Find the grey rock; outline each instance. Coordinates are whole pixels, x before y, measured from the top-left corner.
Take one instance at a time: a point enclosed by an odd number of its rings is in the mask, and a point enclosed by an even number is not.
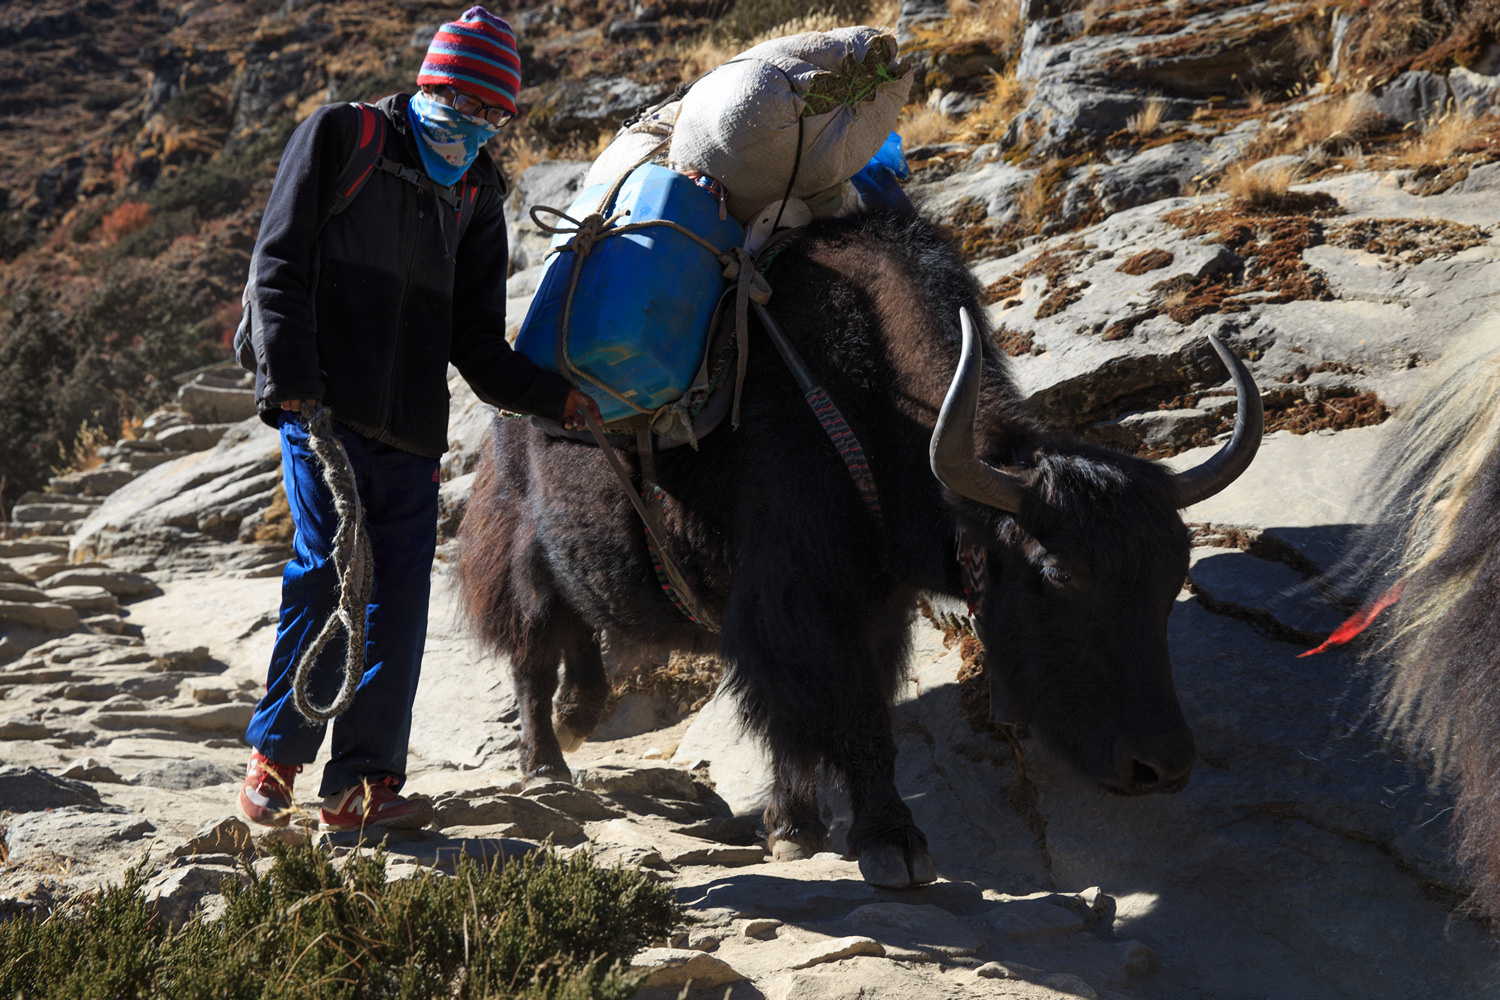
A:
[[[1002,901],[986,915],[992,926],[1003,927],[1007,939],[1013,943],[1071,935],[1085,929],[1086,925],[1080,914],[1064,906],[1056,905],[1051,898],[1053,894],[1044,893],[1021,897],[1002,897]]]
[[[94,509],[95,505],[82,503],[74,504],[53,502],[49,503],[17,504],[10,512],[15,521],[22,524],[41,522],[71,521],[83,518]]]
[[[122,778],[110,766],[91,757],[84,757],[73,762],[60,772],[60,777],[95,783],[108,783],[115,784],[124,783]]]
[[[663,695],[637,691],[626,693],[619,698],[613,712],[605,719],[590,737],[593,742],[601,742],[627,738],[673,725],[680,719],[675,709],[675,700]]]
[[[805,947],[792,957],[791,969],[804,969],[857,956],[867,956],[884,957],[886,952],[880,943],[870,938],[859,936],[848,936],[819,942],[809,947]]]
[[[932,27],[952,17],[945,0],[902,0],[898,14],[897,27],[898,42],[904,46],[914,37],[912,30],[917,27]]]
[[[563,79],[529,112],[528,120],[539,134],[553,141],[561,141],[579,134],[595,135],[616,129],[640,109],[657,101],[668,92],[656,87],[647,87],[623,76],[598,76],[585,79]]]
[[[7,837],[12,862],[24,861],[49,854],[67,858],[88,857],[101,850],[138,841],[154,831],[156,827],[144,817],[118,812],[102,812],[78,806],[65,806],[45,811],[24,814],[11,823]]]
[[[531,799],[558,810],[582,822],[591,822],[617,818],[624,815],[621,810],[611,805],[597,794],[564,782],[548,782],[529,786],[521,792],[523,797]]]
[[[187,454],[186,452],[147,451],[130,452],[127,461],[130,470],[138,474],[160,466],[168,464]]]
[[[747,736],[740,721],[739,708],[733,696],[722,686],[699,712],[688,728],[673,757],[673,763],[688,765],[707,760],[709,776],[718,794],[736,816],[759,816],[769,802],[772,783],[768,752],[758,739]]]
[[[829,931],[839,935],[862,935],[880,942],[887,956],[895,958],[907,957],[918,960],[939,960],[973,956],[983,945],[963,920],[934,905],[884,902],[858,907]]]
[[[79,627],[79,616],[75,609],[66,605],[48,602],[21,602],[0,600],[0,627],[19,626],[57,632],[65,632]]]
[[[149,472],[112,494],[80,527],[72,541],[74,559],[107,557],[113,555],[147,556],[166,566],[185,548],[225,534],[232,536],[238,522],[227,522],[222,512],[231,504],[269,489],[260,478],[280,473],[279,435],[256,419],[238,424],[212,449],[190,455]]]
[[[683,988],[690,980],[694,988],[712,988],[743,980],[744,976],[722,959],[697,950],[669,948],[649,948],[641,951],[631,959],[630,967],[632,971],[646,973],[645,988]]]
[[[1347,610],[1330,604],[1295,568],[1235,550],[1201,548],[1194,551],[1189,573],[1194,586],[1209,605],[1222,613],[1257,615],[1262,627],[1285,629],[1276,637],[1316,645],[1347,617]]]
[[[1447,109],[1451,98],[1446,78],[1441,74],[1424,71],[1407,71],[1375,90],[1372,107],[1398,128],[1413,124],[1420,126],[1426,120],[1437,116]]]
[[[1469,109],[1477,114],[1492,113],[1500,102],[1500,75],[1488,75],[1461,67],[1454,67],[1447,73],[1447,80],[1455,106]]]
[[[506,215],[511,225],[510,251],[512,268],[517,271],[543,264],[552,237],[539,230],[531,219],[531,208],[539,206],[566,210],[580,193],[582,180],[591,163],[579,161],[547,161],[528,168],[517,180],[514,190],[507,199]]]
[[[158,729],[175,732],[218,733],[239,733],[248,725],[254,709],[253,705],[234,703],[218,705],[201,705],[186,707],[133,712],[99,711],[89,717],[90,723],[103,730],[140,729]]]
[[[229,867],[195,863],[169,869],[152,879],[142,888],[145,898],[156,914],[174,931],[181,929],[196,913],[207,908],[211,900],[220,896],[225,878],[247,883],[249,879],[247,874]]]
[[[13,583],[9,582],[0,583],[0,601],[28,603],[46,602],[49,596],[27,581],[23,583],[18,581]],[[23,582],[26,577],[16,574]]]
[[[253,850],[253,840],[251,830],[243,820],[236,816],[224,816],[205,824],[183,844],[173,850],[172,854],[177,857],[201,855],[239,855]]]
[[[501,795],[464,797],[456,795],[438,799],[435,803],[435,823],[439,828],[504,826],[508,836],[539,841],[549,839],[559,844],[574,845],[587,839],[580,824],[563,812],[539,802],[516,795]]]
[[[578,787],[603,793],[623,793],[658,798],[692,801],[698,798],[698,789],[689,773],[674,767],[650,766],[633,767],[621,765],[600,764],[575,771],[574,779]]]
[[[54,775],[35,767],[0,766],[0,812],[23,813],[47,810],[70,806],[99,806],[101,802],[99,793],[87,784],[74,778]]]
[[[0,539],[0,559],[14,559],[42,555],[55,555],[64,557],[68,555],[68,543],[64,540],[29,538]]]
[[[47,597],[55,603],[62,604],[72,608],[81,614],[111,614],[119,611],[119,602],[111,592],[101,587],[81,585],[50,586],[47,591]]]
[[[131,778],[131,783],[151,787],[187,791],[199,788],[239,781],[243,776],[243,769],[203,759],[191,759],[166,763],[142,771]]]
[[[39,585],[44,591],[58,587],[79,586],[100,587],[119,597],[138,597],[157,590],[156,582],[143,575],[104,568],[73,568],[51,575],[42,580]]]
[[[136,477],[134,470],[111,465],[106,465],[90,470],[66,474],[49,481],[49,486],[55,488],[62,486],[67,487],[66,492],[74,492],[95,496],[107,496]]]
[[[206,450],[216,445],[233,423],[217,423],[215,424],[196,424],[177,426],[158,433],[155,438],[166,450],[180,452],[193,452]]]

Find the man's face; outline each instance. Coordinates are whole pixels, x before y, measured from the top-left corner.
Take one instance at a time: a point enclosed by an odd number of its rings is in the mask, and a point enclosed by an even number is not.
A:
[[[453,85],[422,85],[422,91],[435,100],[452,108],[459,113],[483,120],[495,127],[502,127],[510,121],[514,114],[510,110],[499,105],[486,105],[481,98],[472,93],[454,86]]]

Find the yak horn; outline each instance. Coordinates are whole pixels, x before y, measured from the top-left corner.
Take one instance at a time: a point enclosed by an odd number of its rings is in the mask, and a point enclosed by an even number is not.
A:
[[[1247,469],[1259,448],[1264,428],[1263,406],[1258,389],[1248,369],[1217,337],[1209,334],[1209,340],[1231,375],[1236,389],[1237,405],[1236,421],[1231,440],[1212,456],[1194,468],[1175,474],[1174,479],[1179,493],[1178,506],[1184,508],[1200,502],[1224,490]]]
[[[931,469],[938,480],[955,494],[1011,513],[1019,512],[1024,492],[1022,481],[1015,473],[988,464],[978,458],[975,451],[974,434],[981,384],[982,361],[980,339],[966,310],[960,310],[963,344],[960,361],[939,413],[929,449]]]

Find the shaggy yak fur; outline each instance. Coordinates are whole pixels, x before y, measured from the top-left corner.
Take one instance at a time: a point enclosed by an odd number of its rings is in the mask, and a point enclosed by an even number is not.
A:
[[[1388,724],[1419,756],[1432,758],[1438,775],[1454,780],[1458,792],[1454,815],[1458,858],[1472,881],[1472,905],[1492,923],[1500,919],[1500,405],[1500,317],[1491,317],[1452,345],[1430,375],[1423,395],[1403,412],[1383,468],[1369,491],[1378,504],[1354,557],[1334,572],[1348,574],[1371,595],[1400,596],[1376,625],[1370,660],[1381,683],[1381,708]]]
[[[681,571],[723,628],[717,637],[692,625],[665,596],[653,571],[641,524],[596,447],[545,435],[524,421],[500,421],[476,482],[463,526],[459,568],[468,615],[487,644],[509,658],[522,710],[521,763],[526,776],[569,780],[563,756],[599,724],[608,692],[599,643],[717,650],[749,726],[766,740],[774,759],[775,787],[764,818],[773,852],[793,857],[827,848],[814,790],[820,767],[845,784],[854,810],[848,848],[871,883],[900,886],[935,878],[925,839],[895,786],[890,706],[909,655],[914,606],[921,593],[963,594],[954,538],[960,525],[986,548],[989,574],[977,621],[996,693],[1041,738],[1105,787],[1126,794],[1176,791],[1185,785],[1197,755],[1171,680],[1166,621],[1186,574],[1189,546],[1174,476],[1156,464],[1050,434],[1025,411],[999,355],[986,344],[975,438],[978,457],[1019,471],[1025,497],[1014,515],[955,495],[936,481],[927,456],[936,418],[960,356],[960,309],[980,317],[976,283],[950,240],[922,220],[876,215],[815,224],[770,267],[771,311],[862,442],[878,486],[883,528],[863,506],[849,475],[766,334],[754,326],[740,428],[721,427],[700,443],[657,455],[658,506]]]

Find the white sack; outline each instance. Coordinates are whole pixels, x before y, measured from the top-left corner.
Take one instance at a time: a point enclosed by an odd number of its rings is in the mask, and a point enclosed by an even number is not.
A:
[[[815,202],[863,168],[886,140],[911,89],[911,72],[878,87],[873,98],[802,120],[802,152],[798,162],[798,123],[806,103],[801,96],[818,73],[839,73],[847,56],[861,62],[878,39],[887,38],[894,55],[897,45],[892,34],[871,27],[850,27],[771,40],[749,49],[698,81],[683,99],[672,132],[668,165],[682,172],[697,171],[716,179],[727,189],[729,213],[745,224],[764,206],[783,197],[796,165],[791,196]]]
[[[670,137],[681,105],[681,101],[673,101],[640,121],[621,130],[613,141],[596,159],[584,177],[581,190],[597,184],[611,185],[620,177],[629,173],[661,145],[661,158],[665,158],[666,150],[665,141]]]

